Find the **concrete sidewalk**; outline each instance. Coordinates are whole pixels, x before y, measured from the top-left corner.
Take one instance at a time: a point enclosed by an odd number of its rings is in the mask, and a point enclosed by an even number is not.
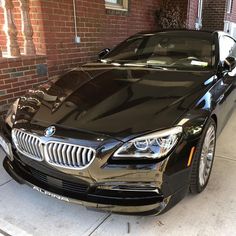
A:
[[[13,181],[4,170],[2,166],[3,153],[0,154],[0,235],[55,235],[59,236],[72,235],[80,236],[87,235],[91,235],[95,236],[104,235],[110,236],[131,235],[137,236],[142,235],[200,235],[198,236],[213,235],[236,235],[236,133],[236,110],[219,138],[214,166],[211,178],[208,187],[202,194],[195,196],[189,195],[175,207],[171,210],[163,215],[154,217],[152,216],[147,217],[125,216],[92,211],[78,205],[68,204],[52,198],[42,195],[26,186],[22,186]]]

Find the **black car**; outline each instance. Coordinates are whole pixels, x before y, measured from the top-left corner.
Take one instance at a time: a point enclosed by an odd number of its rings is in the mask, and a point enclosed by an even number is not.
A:
[[[98,61],[74,69],[60,76],[52,78],[48,82],[29,92],[14,103],[0,125],[1,129],[0,142],[6,154],[4,166],[8,173],[21,184],[27,184],[39,192],[67,202],[75,202],[88,207],[129,214],[156,214],[164,212],[183,198],[189,191],[194,194],[202,192],[208,183],[214,159],[216,139],[227,121],[234,106],[236,95],[235,91],[236,75],[235,63],[236,51],[236,41],[224,32],[213,32],[178,30],[176,31],[148,32],[136,34],[120,44],[112,50],[105,49],[101,53]]]

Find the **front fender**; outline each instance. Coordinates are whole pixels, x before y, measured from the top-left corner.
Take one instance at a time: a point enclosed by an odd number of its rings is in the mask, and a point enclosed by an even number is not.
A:
[[[190,110],[190,111],[180,118],[176,125],[178,125],[183,127],[184,133],[186,139],[191,140],[199,139],[201,136],[205,126],[208,120],[212,115],[212,112],[209,110]]]

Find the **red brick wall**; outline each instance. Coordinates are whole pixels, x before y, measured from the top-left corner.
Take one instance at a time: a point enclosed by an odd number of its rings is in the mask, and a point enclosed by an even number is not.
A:
[[[41,0],[30,0],[30,14],[31,22],[33,29],[34,34],[33,35],[33,40],[36,47],[37,54],[41,54],[45,55],[46,53],[46,49],[44,32],[44,28],[48,26],[46,26],[44,25],[42,11],[41,4]]]
[[[232,10],[230,14],[226,13],[225,18],[226,20],[236,23],[236,1],[234,0],[233,3]]]
[[[34,86],[47,80],[47,71],[46,58],[43,56],[37,56],[33,57],[23,57],[16,59],[12,59],[0,58],[0,113],[6,110],[8,106],[15,98],[25,94],[26,91]]]
[[[232,11],[229,15],[226,11],[226,8],[227,0],[204,0],[203,3],[203,29],[214,30],[223,30],[224,28],[224,21],[227,20],[236,23],[236,1],[234,0],[233,2]],[[194,28],[194,24],[197,16],[198,2],[198,0],[189,0],[188,15],[188,22],[189,28]]]
[[[3,33],[4,18],[3,14],[3,10],[0,6],[0,50],[5,50],[6,43],[5,36],[4,31]]]
[[[224,28],[224,20],[226,5],[226,0],[206,0],[204,1],[203,2],[203,29],[208,30],[223,30]]]
[[[198,0],[191,0],[189,1],[188,10],[188,15],[187,13],[188,21],[188,28],[191,29],[195,29],[196,17],[197,19],[198,13]]]
[[[223,30],[224,28],[224,20],[227,20],[236,23],[236,1],[234,0],[233,3],[231,15],[226,13],[226,8],[227,0],[204,0],[203,3],[203,29],[208,30]],[[189,0],[188,13],[188,28],[194,28],[195,26],[195,22],[197,17],[198,5],[198,0]]]
[[[105,0],[99,0],[90,1],[86,0],[77,0],[78,31],[81,38],[81,43],[77,45],[74,41],[74,29],[73,8],[72,1],[64,0],[59,1],[55,0],[41,0],[41,7],[43,22],[43,27],[46,49],[46,53],[48,58],[49,74],[52,75],[59,73],[61,71],[75,66],[86,61],[91,60],[96,58],[98,52],[105,47],[113,47],[113,46],[134,33],[144,30],[155,30],[157,27],[155,16],[155,12],[159,7],[159,0],[136,1],[130,0],[129,12],[120,16],[119,12],[106,11],[105,6]]]
[[[157,24],[155,15],[155,11],[159,8],[159,0],[153,0],[141,1],[129,0],[129,12],[126,14],[121,14],[117,11],[107,11],[105,8],[105,0],[96,0],[92,1],[84,0],[77,0],[77,18],[79,36],[81,37],[81,44],[75,44],[73,9],[72,0],[30,0],[30,10],[31,20],[34,32],[34,40],[37,49],[37,53],[42,54],[46,54],[48,59],[49,73],[51,75],[57,74],[64,70],[75,66],[86,61],[94,59],[100,50],[105,47],[112,47],[126,38],[135,33],[144,30],[153,30],[157,29]],[[13,16],[18,30],[18,41],[21,48],[21,52],[23,52],[23,40],[21,32],[20,10],[18,0],[13,0],[14,4]],[[0,46],[5,52],[6,48],[6,41],[4,32],[0,29]],[[0,27],[3,23],[3,10],[0,8]]]

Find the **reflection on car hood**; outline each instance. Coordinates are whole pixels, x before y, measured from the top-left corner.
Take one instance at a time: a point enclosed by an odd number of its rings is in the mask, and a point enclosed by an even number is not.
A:
[[[27,116],[31,123],[43,123],[49,125],[55,124],[74,129],[84,130],[96,133],[105,134],[120,139],[136,136],[144,133],[172,126],[176,121],[193,103],[199,96],[201,91],[205,88],[204,82],[211,77],[212,72],[167,71],[134,67],[117,67],[110,65],[105,65],[96,63],[86,65],[81,68],[73,70],[60,77],[56,81],[43,86],[37,90],[31,91],[21,103],[21,108]],[[31,105],[34,99],[39,100],[36,106]],[[29,103],[34,109],[30,109]]]

